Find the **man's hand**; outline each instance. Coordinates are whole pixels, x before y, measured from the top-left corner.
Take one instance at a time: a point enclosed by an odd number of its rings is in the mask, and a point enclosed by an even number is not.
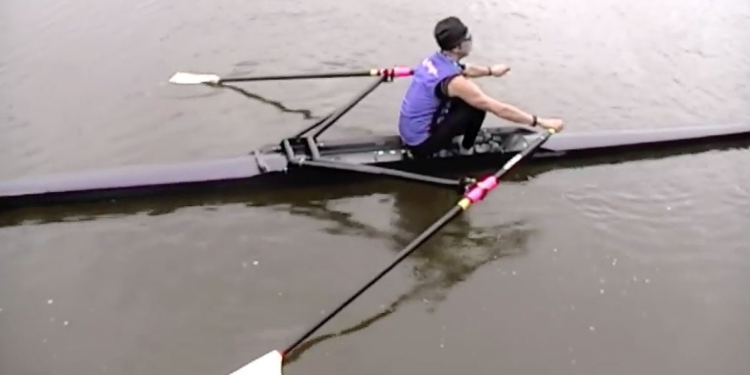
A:
[[[510,71],[510,67],[507,66],[503,64],[497,64],[490,67],[490,75],[496,77],[500,77],[504,75],[508,72]]]
[[[546,129],[552,129],[556,132],[559,132],[563,130],[564,126],[563,120],[559,119],[549,118],[538,118],[537,121],[538,125]]]

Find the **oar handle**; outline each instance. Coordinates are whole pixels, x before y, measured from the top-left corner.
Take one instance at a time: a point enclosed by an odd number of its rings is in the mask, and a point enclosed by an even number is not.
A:
[[[496,188],[499,183],[500,178],[516,165],[520,161],[531,153],[535,151],[551,137],[556,131],[552,129],[548,129],[543,134],[528,146],[504,164],[502,168],[492,175],[486,177],[470,187],[461,200],[456,204],[466,210],[471,205],[480,201],[491,191]]]
[[[225,78],[221,79],[218,83],[246,82],[255,81],[286,80],[313,79],[328,78],[364,77],[369,76],[384,76],[390,78],[408,77],[414,73],[410,67],[398,66],[392,68],[374,69],[359,71],[346,72],[326,73],[295,74],[291,75],[275,75],[251,77]]]
[[[497,178],[499,178],[503,175],[522,159],[531,153],[536,151],[539,147],[545,143],[550,137],[557,132],[553,129],[546,129],[539,138],[538,138],[533,142],[526,148],[516,155],[510,160],[499,170],[493,175]]]

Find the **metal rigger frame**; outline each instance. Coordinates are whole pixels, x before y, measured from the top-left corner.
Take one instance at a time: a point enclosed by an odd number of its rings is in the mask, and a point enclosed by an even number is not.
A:
[[[453,188],[462,193],[477,181],[467,177],[455,180],[374,166],[339,162],[321,157],[318,145],[317,138],[331,126],[383,83],[392,82],[395,76],[393,69],[388,69],[358,95],[348,103],[292,137],[285,139],[280,143],[280,147],[291,165],[299,167],[309,167],[338,170],[385,176],[437,186]],[[300,155],[295,153],[293,148],[294,144],[304,144],[307,153]],[[315,134],[310,135],[314,130]]]

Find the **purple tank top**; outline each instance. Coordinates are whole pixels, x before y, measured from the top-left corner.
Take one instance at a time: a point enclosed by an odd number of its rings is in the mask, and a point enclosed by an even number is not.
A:
[[[402,141],[408,145],[414,146],[423,143],[429,136],[429,128],[435,113],[441,103],[441,99],[436,96],[436,88],[445,79],[461,74],[462,69],[460,65],[440,52],[436,52],[422,61],[420,65],[415,68],[411,83],[404,96],[401,106],[399,120],[399,133]]]

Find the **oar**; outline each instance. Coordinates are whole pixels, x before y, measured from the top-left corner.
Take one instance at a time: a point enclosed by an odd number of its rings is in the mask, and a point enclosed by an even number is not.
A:
[[[331,73],[319,73],[288,75],[272,75],[248,77],[223,78],[215,74],[192,73],[186,72],[177,72],[169,79],[169,83],[190,85],[191,84],[218,84],[236,82],[263,81],[282,80],[308,79],[327,78],[362,77],[371,76],[387,76],[391,78],[404,77],[414,74],[410,67],[393,67],[395,68],[373,69],[358,71]]]
[[[524,150],[512,158],[496,173],[485,178],[472,187],[456,205],[409,244],[397,255],[396,259],[372,279],[315,325],[302,335],[284,351],[274,350],[240,368],[229,375],[282,375],[283,359],[285,354],[293,350],[331,319],[384,276],[439,230],[473,204],[480,201],[497,186],[500,178],[522,159],[534,151],[546,141],[555,131],[548,130]]]

